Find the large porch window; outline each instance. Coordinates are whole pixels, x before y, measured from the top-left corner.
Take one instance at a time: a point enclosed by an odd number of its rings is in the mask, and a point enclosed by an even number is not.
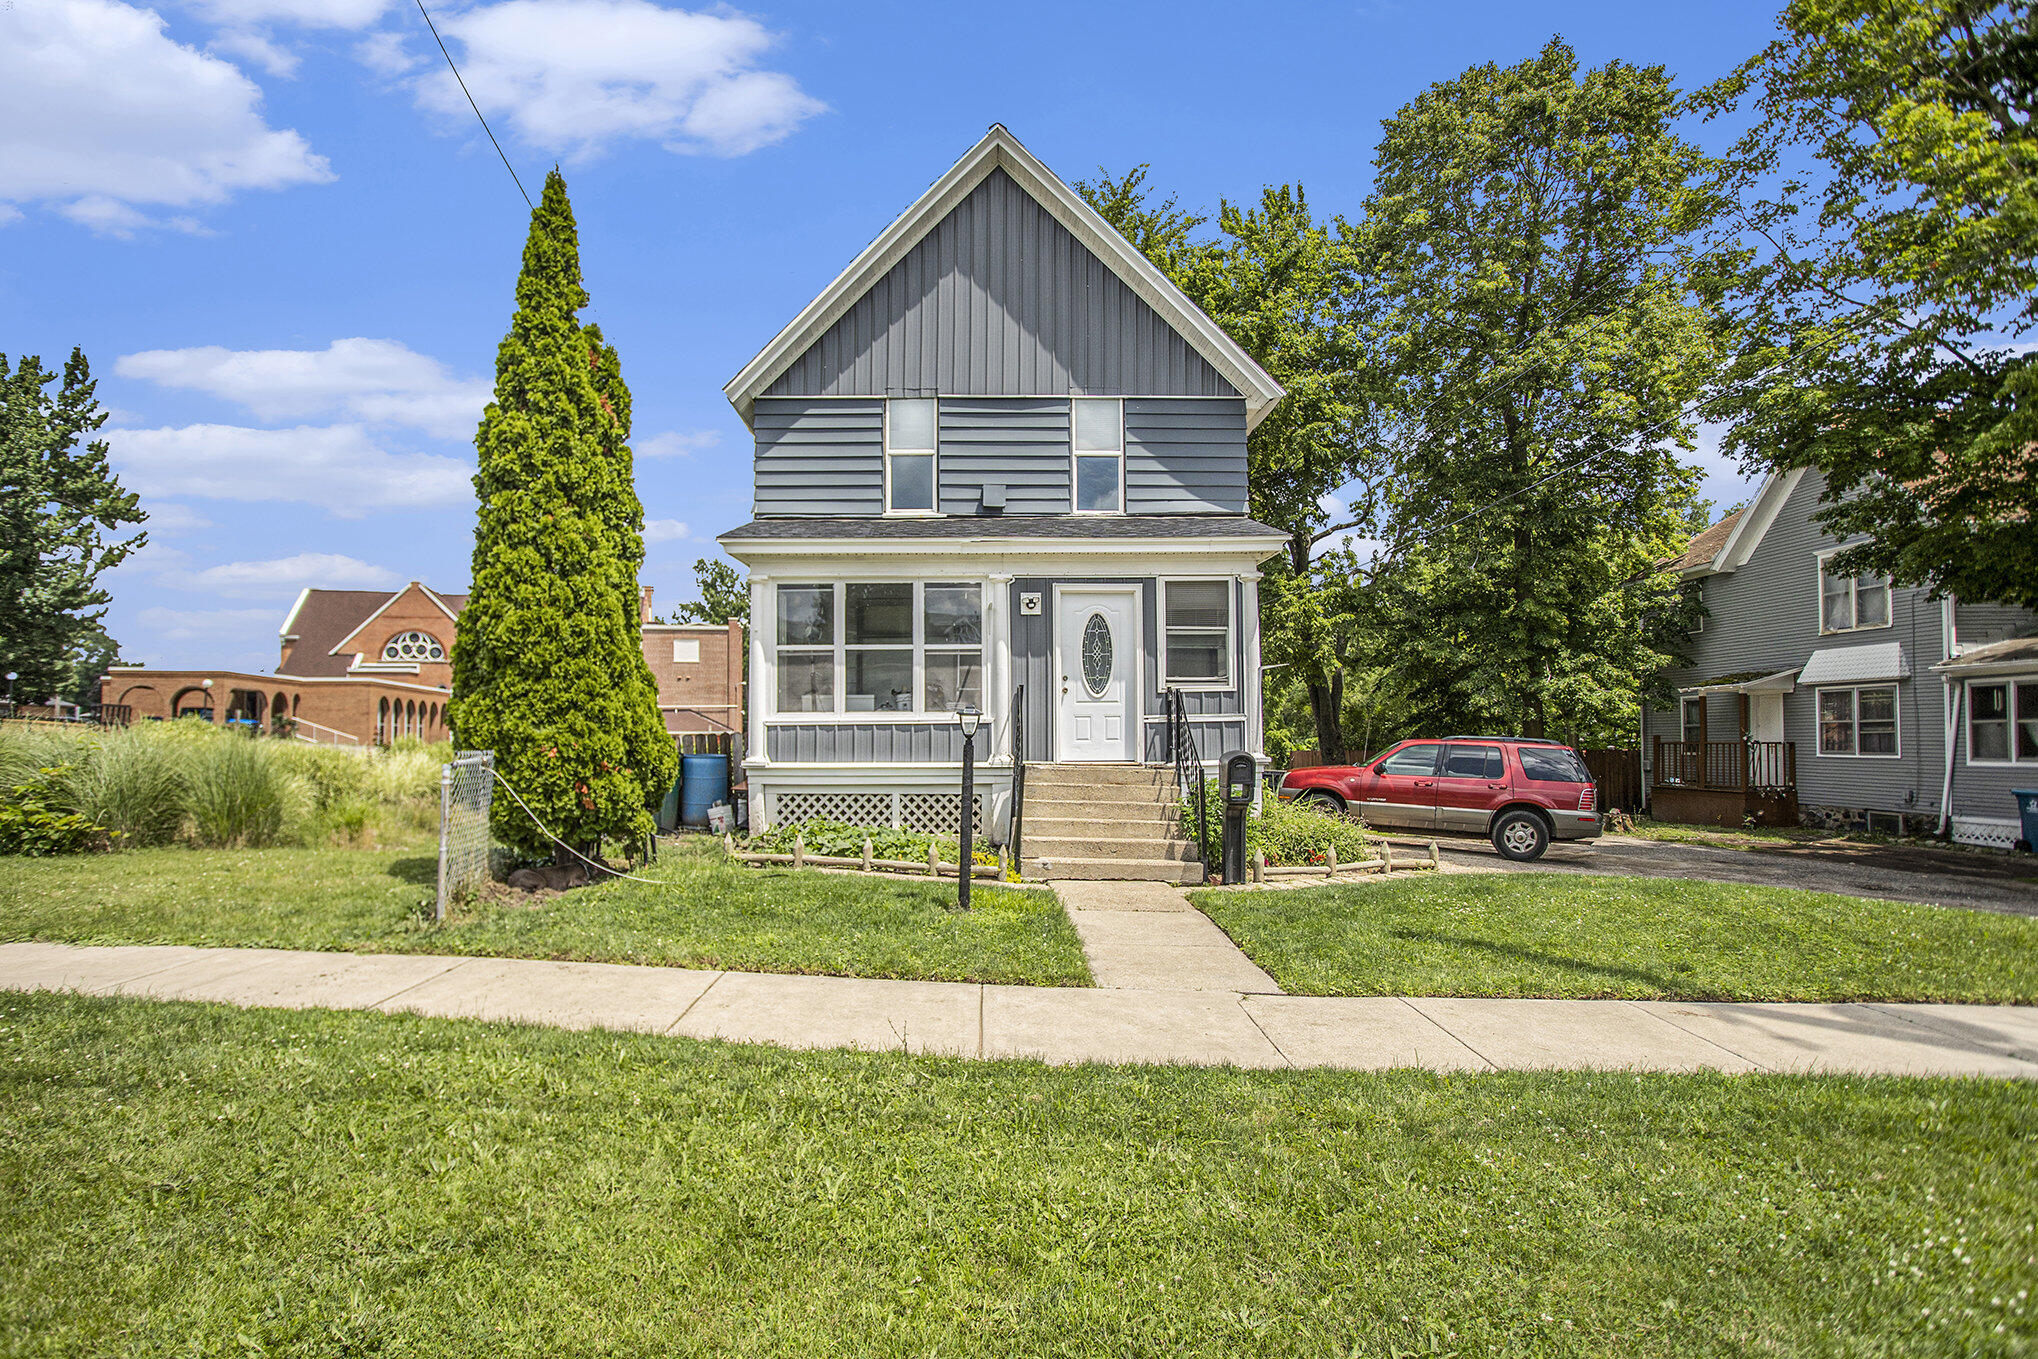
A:
[[[980,585],[936,582],[836,582],[777,585],[776,714],[824,713],[856,715],[948,713],[965,703],[983,707],[983,603]]]
[[[1229,580],[1164,581],[1161,588],[1164,619],[1164,651],[1162,662],[1166,685],[1218,688],[1229,687],[1232,640],[1232,586]]]

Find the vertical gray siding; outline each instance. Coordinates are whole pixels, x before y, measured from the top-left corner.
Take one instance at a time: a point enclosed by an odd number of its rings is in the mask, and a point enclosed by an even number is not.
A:
[[[1070,408],[1066,399],[949,397],[941,400],[939,408],[939,506],[945,514],[969,515],[978,513],[985,484],[1004,486],[1007,515],[1067,514],[1071,508]]]
[[[768,395],[1015,395],[1094,394],[1239,395],[1183,338],[1002,170],[995,170],[771,385]]]
[[[761,399],[755,404],[755,513],[760,517],[848,515],[877,515],[883,513],[883,402],[876,400],[806,402]]]
[[[1246,415],[1243,401],[1154,398],[1129,398],[1125,403],[1125,512],[1132,514],[1206,513],[1245,513],[1247,500]]]

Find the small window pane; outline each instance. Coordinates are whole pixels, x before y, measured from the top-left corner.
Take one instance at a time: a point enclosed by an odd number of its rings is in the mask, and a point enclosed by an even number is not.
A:
[[[1167,667],[1169,681],[1192,682],[1222,681],[1225,677],[1226,640],[1222,635],[1170,633],[1168,644]]]
[[[845,641],[849,644],[910,644],[912,640],[912,616],[913,586],[909,583],[852,584],[845,586]]]
[[[1075,398],[1072,403],[1072,430],[1073,448],[1077,451],[1119,451],[1122,447],[1121,402],[1114,398]]]
[[[965,703],[983,708],[981,653],[973,652],[931,652],[925,659],[925,712],[951,712]]]
[[[1406,776],[1426,776],[1435,772],[1441,745],[1434,743],[1424,743],[1407,747],[1387,758],[1378,769],[1381,774]]]
[[[1113,512],[1119,508],[1120,460],[1116,457],[1080,456],[1077,461],[1076,509],[1090,512]]]
[[[833,623],[834,590],[833,586],[804,586],[780,585],[777,596],[777,640],[780,645],[832,645],[834,640]]]
[[[778,658],[778,712],[831,712],[834,707],[834,659],[831,652],[794,652],[780,654]]]
[[[1821,691],[1818,702],[1820,751],[1825,754],[1854,754],[1854,696],[1851,690]]]
[[[1974,760],[2006,760],[2010,758],[2010,724],[2008,718],[2009,686],[2004,684],[1970,686],[1969,759]]]
[[[845,691],[847,712],[909,712],[913,710],[913,656],[910,649],[898,650],[849,650],[844,653],[847,672]]]
[[[1502,776],[1502,757],[1499,748],[1479,746],[1454,746],[1447,749],[1441,773],[1442,777],[1495,780]]]
[[[1893,688],[1862,689],[1858,694],[1858,753],[1865,755],[1895,755],[1897,751],[1896,694]]]
[[[1875,577],[1863,577],[1858,585],[1856,593],[1856,615],[1855,626],[1863,628],[1885,626],[1890,622],[1890,592],[1888,584]]]
[[[1837,631],[1852,627],[1852,612],[1851,583],[1847,580],[1822,575],[1822,609],[1821,628],[1826,631]]]
[[[889,447],[895,450],[932,450],[936,448],[936,401],[932,399],[894,399],[889,402]]]
[[[1231,591],[1228,582],[1213,581],[1209,582],[1168,582],[1165,590],[1168,628],[1228,628]]]
[[[979,645],[982,637],[980,595],[977,586],[930,585],[925,587],[925,643],[930,646],[955,645]]]
[[[2038,760],[2038,683],[2019,683],[2017,688],[2016,755],[2017,760]]]
[[[934,457],[929,454],[895,454],[890,458],[891,508],[895,510],[930,510],[934,509]]]
[[[1702,726],[1701,721],[1703,699],[1687,699],[1682,702],[1682,719],[1683,739],[1688,744],[1697,744],[1701,739]]]

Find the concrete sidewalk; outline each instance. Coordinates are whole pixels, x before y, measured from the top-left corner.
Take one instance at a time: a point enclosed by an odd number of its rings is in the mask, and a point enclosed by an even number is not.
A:
[[[1412,1066],[1440,1070],[1583,1068],[1654,1070],[1790,1071],[2038,1077],[2038,1007],[1962,1005],[1778,1004],[1405,998],[1322,998],[1222,991],[1059,988],[876,980],[481,958],[133,946],[101,948],[18,942],[0,946],[0,990],[72,990],[90,994],[215,1001],[248,1006],[374,1010],[770,1043],[795,1048],[831,1047],[1086,1062],[1370,1069]]]
[[[1082,944],[1096,986],[1111,989],[1212,991],[1251,994],[1280,994],[1281,988],[1242,952],[1214,922],[1193,907],[1180,886],[1152,881],[1056,881],[1052,885]]]

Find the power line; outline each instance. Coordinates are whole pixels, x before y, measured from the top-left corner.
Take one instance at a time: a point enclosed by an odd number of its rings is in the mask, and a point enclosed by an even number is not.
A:
[[[422,0],[415,0],[418,8],[469,103],[525,201],[534,211],[534,205],[507,156],[467,87]]]

